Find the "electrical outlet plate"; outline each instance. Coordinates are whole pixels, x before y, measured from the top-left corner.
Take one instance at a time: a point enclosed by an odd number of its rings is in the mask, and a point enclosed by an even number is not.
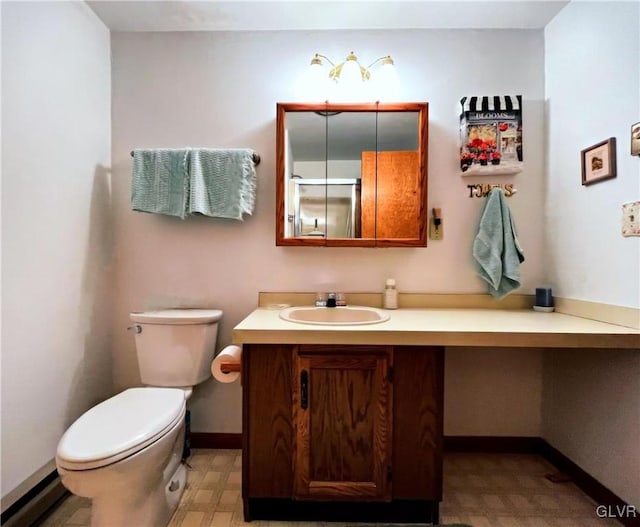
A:
[[[622,235],[626,237],[633,236],[640,236],[640,201],[633,202],[622,204]]]
[[[429,229],[429,238],[433,240],[443,240],[443,220],[440,221],[440,225],[436,228],[435,223],[433,218],[430,218]]]

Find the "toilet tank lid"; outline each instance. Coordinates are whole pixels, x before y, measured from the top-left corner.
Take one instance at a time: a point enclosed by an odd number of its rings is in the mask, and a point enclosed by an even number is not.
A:
[[[217,309],[166,309],[143,312],[131,313],[130,317],[133,322],[151,324],[185,325],[190,324],[211,324],[218,321],[222,318],[223,312]]]
[[[168,430],[179,419],[183,419],[186,404],[183,390],[174,388],[158,388],[146,387],[128,389],[93,407],[77,419],[65,433],[58,444],[57,457],[62,464],[81,464],[86,468],[95,468],[116,460],[123,454],[131,454],[154,441]]]

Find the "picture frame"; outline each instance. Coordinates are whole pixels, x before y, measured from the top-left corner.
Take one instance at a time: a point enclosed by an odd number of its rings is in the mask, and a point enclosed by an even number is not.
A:
[[[640,122],[639,122],[632,125],[631,127],[630,152],[632,156],[640,156]]]
[[[616,178],[616,140],[614,136],[608,139],[582,150],[581,153],[582,175],[582,185],[585,186],[611,179]]]

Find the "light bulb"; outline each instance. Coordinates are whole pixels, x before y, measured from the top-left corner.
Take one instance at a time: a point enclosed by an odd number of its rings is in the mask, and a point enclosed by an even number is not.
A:
[[[326,100],[330,92],[330,84],[334,84],[329,79],[327,70],[323,65],[321,59],[316,56],[312,60],[310,65],[301,77],[296,88],[297,99],[314,102],[321,102]]]
[[[398,100],[399,90],[400,85],[397,71],[391,58],[382,60],[382,65],[372,73],[372,81],[373,85],[372,89],[377,99],[383,101],[389,101]]]
[[[339,99],[350,102],[357,100],[362,97],[362,90],[364,84],[360,66],[355,55],[350,53],[341,67],[340,75],[337,80],[337,95]]]

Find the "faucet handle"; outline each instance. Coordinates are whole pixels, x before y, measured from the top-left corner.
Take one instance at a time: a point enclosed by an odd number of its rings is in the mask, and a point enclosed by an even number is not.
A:
[[[326,295],[323,293],[316,293],[316,297],[315,304],[316,307],[326,307]]]

